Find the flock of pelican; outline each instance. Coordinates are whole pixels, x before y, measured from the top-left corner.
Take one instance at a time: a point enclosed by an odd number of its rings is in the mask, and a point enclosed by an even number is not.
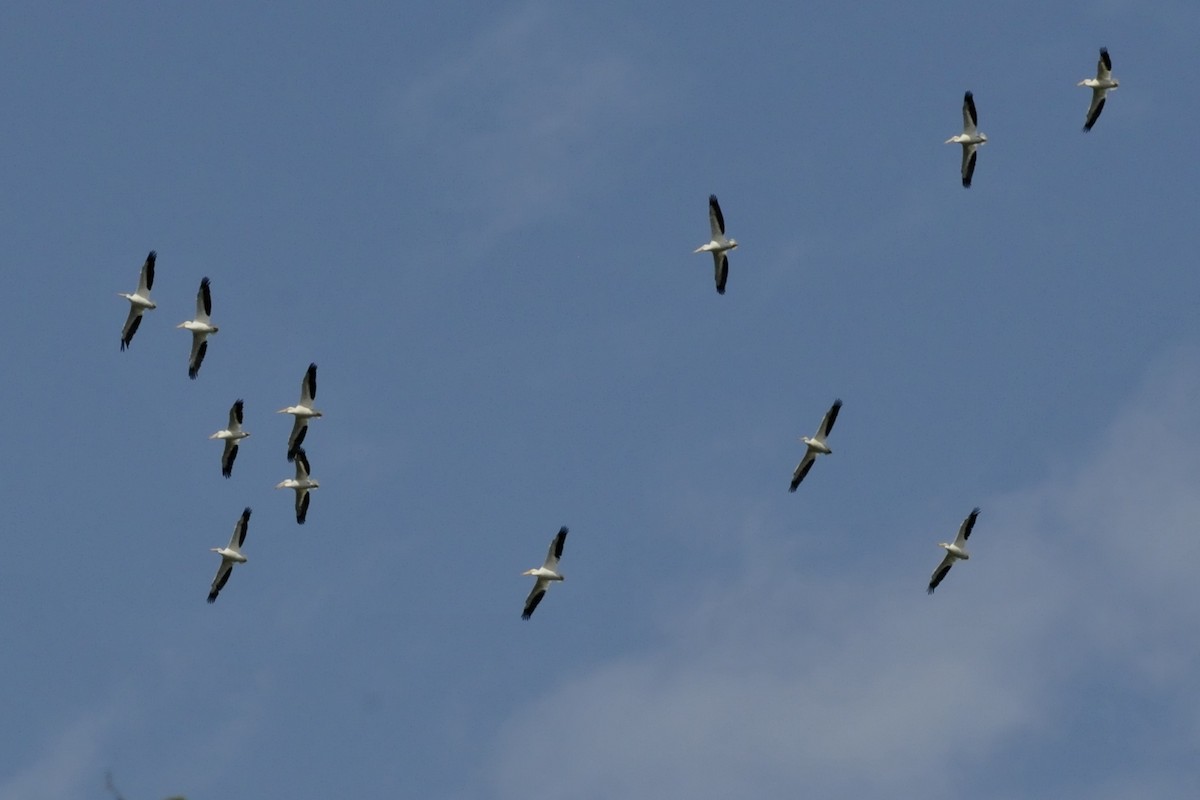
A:
[[[707,252],[712,253],[717,294],[725,294],[729,266],[727,253],[739,246],[735,239],[727,237],[725,219],[715,194],[709,196],[710,241],[695,249],[694,253]],[[978,129],[978,115],[973,93],[967,90],[964,95],[962,108],[963,126],[962,132],[946,140],[947,144],[956,143],[962,146],[961,178],[964,189],[971,186],[975,169],[978,148],[989,141],[987,135]],[[800,438],[806,449],[792,476],[789,491],[795,492],[815,463],[818,456],[832,454],[826,441],[838,416],[843,402],[838,398],[826,413],[814,436]],[[1112,63],[1107,48],[1101,47],[1096,77],[1082,80],[1077,85],[1092,88],[1092,97],[1083,129],[1086,133],[1092,129],[1103,110],[1108,92],[1119,87],[1119,81],[1112,77]],[[963,522],[954,543],[941,543],[947,554],[931,576],[927,590],[931,595],[956,561],[970,559],[966,544],[980,511],[976,507]],[[537,586],[527,602],[526,614],[531,613],[551,580],[561,579],[554,570],[561,552],[564,527],[543,568],[525,573],[539,576]]]
[[[965,189],[970,187],[975,168],[977,148],[988,141],[986,134],[978,131],[978,118],[972,91],[967,91],[964,96],[963,109],[963,132],[948,139],[945,144],[957,143],[963,145],[961,170],[962,184]],[[1092,96],[1083,128],[1084,132],[1090,132],[1103,110],[1108,92],[1119,87],[1119,81],[1112,77],[1112,64],[1107,48],[1100,47],[1096,77],[1083,79],[1076,86],[1084,86],[1092,89]]]
[[[319,482],[310,477],[310,467],[306,451],[301,446],[305,438],[310,420],[322,416],[322,412],[315,408],[317,364],[313,363],[308,366],[301,383],[300,398],[296,405],[288,406],[278,412],[293,415],[294,421],[287,448],[287,460],[295,463],[295,476],[278,483],[275,488],[295,490],[295,517],[298,524],[305,524],[310,501],[309,492],[319,487]],[[207,351],[208,337],[220,329],[211,322],[212,300],[210,280],[205,276],[200,283],[196,299],[196,311],[194,318],[176,326],[192,333],[192,341],[188,364],[188,377],[196,380]],[[130,311],[123,327],[120,349],[124,351],[128,349],[145,313],[158,307],[149,297],[154,283],[157,252],[151,250],[142,267],[137,290],[132,294],[118,293],[130,302]],[[230,408],[227,427],[210,435],[210,439],[222,441],[221,472],[226,479],[231,478],[240,443],[251,435],[244,427],[244,400],[238,398]],[[247,507],[240,516],[229,544],[223,548],[210,548],[221,556],[222,560],[211,586],[207,602],[213,603],[229,578],[233,565],[247,560],[241,549],[245,539],[251,509]]]
[[[278,410],[293,417],[293,426],[288,440],[287,460],[294,463],[295,476],[279,482],[274,488],[294,490],[296,523],[305,524],[312,491],[321,484],[310,476],[310,464],[303,445],[310,421],[323,415],[315,406],[317,365],[312,363],[303,376],[298,404]],[[207,351],[208,337],[220,329],[211,322],[212,300],[209,277],[202,278],[197,294],[195,317],[176,326],[192,333],[192,342],[188,362],[188,377],[196,380]],[[715,193],[707,200],[711,239],[693,251],[711,253],[714,264],[714,281],[718,294],[725,294],[729,268],[728,253],[739,246],[736,240],[726,235],[725,219]],[[132,293],[117,293],[129,301],[130,309],[122,330],[120,350],[128,349],[146,311],[157,308],[152,298],[157,253],[151,250],[141,268],[137,290]],[[945,141],[962,145],[961,181],[964,188],[971,187],[979,147],[989,140],[978,128],[978,115],[972,91],[965,92],[963,100],[963,131]],[[529,619],[552,583],[565,580],[558,567],[569,528],[563,526],[552,540],[543,565],[522,573],[536,579],[522,611],[522,619]],[[789,492],[795,492],[819,457],[833,453],[827,442],[843,403],[837,398],[826,413],[813,436],[799,438],[806,450],[793,472]],[[210,549],[222,558],[209,592],[208,602],[213,603],[230,577],[234,565],[248,561],[242,551],[252,510],[247,506],[239,518],[227,547]],[[1112,75],[1112,64],[1107,48],[1101,48],[1095,78],[1087,78],[1076,84],[1093,90],[1083,130],[1091,131],[1103,110],[1108,92],[1120,85]],[[230,409],[227,427],[209,436],[224,443],[220,467],[224,478],[230,478],[241,441],[251,435],[244,428],[244,401],[239,398]],[[947,553],[930,578],[927,589],[929,595],[935,591],[956,561],[970,559],[966,545],[981,509],[974,508],[963,522],[953,543],[938,543]]]
[[[311,362],[302,378],[298,402],[276,412],[293,416],[293,426],[289,436],[286,454],[287,461],[294,463],[295,475],[276,484],[275,489],[292,489],[295,493],[295,521],[302,526],[306,521],[312,491],[320,487],[319,482],[311,477],[309,459],[303,447],[310,421],[324,414],[314,406],[317,390],[317,365]],[[196,379],[207,350],[207,337],[219,330],[211,323],[212,301],[210,279],[204,277],[196,297],[196,317],[177,326],[191,332],[193,337],[188,367],[189,378]],[[157,253],[151,250],[142,267],[137,290],[132,294],[118,293],[130,302],[129,314],[123,327],[120,349],[126,351],[141,323],[144,313],[157,307],[150,297],[154,282]],[[242,550],[246,537],[252,508],[246,507],[238,518],[228,546],[209,548],[222,557],[207,597],[208,603],[214,603],[231,576],[233,567],[248,561]],[[552,582],[565,579],[557,570],[568,530],[563,526],[551,543],[549,552],[542,566],[523,573],[536,577],[535,585],[525,603],[521,618],[528,620]],[[241,442],[251,435],[244,427],[244,400],[239,398],[230,408],[226,427],[212,434],[209,439],[222,441],[221,472],[226,479],[231,477]],[[714,196],[712,203],[719,218],[720,212]]]

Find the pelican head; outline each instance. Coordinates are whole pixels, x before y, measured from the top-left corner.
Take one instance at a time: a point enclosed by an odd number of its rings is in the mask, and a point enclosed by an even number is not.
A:
[[[738,242],[734,239],[728,239],[728,249],[734,249],[738,247]]]
[[[978,133],[977,136],[979,140],[979,144],[987,143],[988,139],[987,135],[983,133]]]
[[[532,569],[529,569],[522,573],[523,576],[531,576],[536,574],[537,570],[536,568]]]

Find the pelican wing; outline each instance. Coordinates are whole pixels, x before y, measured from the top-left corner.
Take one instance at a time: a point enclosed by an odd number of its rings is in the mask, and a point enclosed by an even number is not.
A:
[[[835,401],[824,417],[815,437],[823,441],[830,433],[839,413],[842,403],[841,399],[836,399]]]
[[[1106,47],[1100,48],[1100,55],[1097,67],[1097,80],[1106,81],[1111,79],[1111,72],[1112,66],[1110,57]]]
[[[308,480],[310,473],[310,465],[306,455],[306,451],[302,448],[298,448],[295,452],[295,480],[299,482]]]
[[[248,522],[252,512],[250,507],[246,507],[236,524],[229,544],[229,549],[234,550],[240,550],[245,540],[248,527]]]
[[[815,455],[812,449],[808,449],[800,462],[795,469],[790,486],[789,491],[794,492],[810,470],[815,462]]]
[[[724,295],[728,273],[728,262],[727,255],[723,252],[713,252],[715,267],[715,283],[718,294]]]
[[[295,417],[292,431],[289,437],[287,460],[292,462],[298,452],[302,452],[301,446],[305,439],[308,427],[308,420],[305,418]]]
[[[961,524],[955,540],[955,545],[962,548],[969,539],[977,518],[980,512],[980,508],[976,507],[970,513]]]
[[[188,375],[190,379],[196,379],[207,350],[207,333],[193,331],[192,336],[192,346],[189,360]]]
[[[937,587],[945,577],[956,560],[952,554],[948,553],[933,573],[930,579],[927,590],[927,594],[933,594]]]
[[[201,282],[197,295],[196,306],[196,321],[208,323],[210,321],[211,309],[211,299],[210,282],[208,277],[204,277]]]
[[[316,376],[317,366],[315,363],[310,363],[301,385],[301,392],[300,405],[310,407],[316,396],[317,390]]]
[[[968,91],[964,94],[963,112],[964,128],[963,132],[972,135],[976,134],[977,124],[977,113],[972,92]]]
[[[154,280],[156,257],[156,251],[151,250],[141,269],[138,291],[137,293],[143,297],[148,298],[153,286]]]
[[[310,492],[306,489],[296,489],[295,507],[297,524],[304,525],[311,498]]]
[[[123,351],[127,349],[140,325],[142,320],[142,309],[132,304],[123,329],[120,349]]]
[[[208,604],[214,603],[219,593],[228,581],[232,571],[233,563],[232,561],[223,557],[213,581],[207,599]]]
[[[528,621],[545,594],[550,581],[539,578],[527,598],[524,607],[521,618]]]
[[[718,241],[725,233],[725,222],[717,198],[715,194],[711,194],[709,198],[709,206],[710,226],[713,240]]]
[[[553,571],[557,571],[558,562],[562,555],[566,537],[568,533],[568,528],[564,526],[559,531],[551,542],[543,567]]]
[[[235,440],[227,439],[224,443],[224,447],[221,460],[222,470],[222,475],[226,478],[230,478],[232,473],[233,466],[238,453],[239,447]]]
[[[1092,98],[1083,130],[1085,132],[1089,132],[1097,121],[1106,103],[1106,99],[1107,89],[1097,88],[1093,88]]]
[[[232,432],[240,432],[243,421],[244,403],[243,399],[238,399],[231,407],[229,414],[228,430]]]
[[[963,146],[963,154],[961,170],[962,178],[962,184],[964,188],[970,188],[976,164],[977,150],[977,145],[964,143]]]

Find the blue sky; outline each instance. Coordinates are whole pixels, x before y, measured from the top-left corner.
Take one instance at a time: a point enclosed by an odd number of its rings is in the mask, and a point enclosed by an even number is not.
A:
[[[1191,796],[1200,784],[1198,536],[1200,333],[1192,86],[1200,9],[1187,2],[1090,2],[770,9],[675,3],[566,9],[556,4],[305,4],[249,11],[237,4],[9,5],[0,14],[5,274],[0,400],[7,416],[0,709],[0,800],[101,797],[109,769],[129,800],[166,797],[697,798],[759,797],[1116,798]],[[284,451],[300,380],[309,361],[320,364],[317,419],[306,443],[318,489],[303,528],[294,523]],[[519,618],[529,579],[559,525],[571,526],[558,585],[528,623]],[[212,278],[215,334],[198,381],[187,380],[188,320],[202,276]],[[845,400],[830,446],[795,496],[785,490],[806,436],[836,396]],[[736,249],[725,297],[714,293],[705,203],[717,193]],[[117,343],[140,264],[157,249],[156,301],[127,353]],[[973,89],[987,143],[968,192],[959,183],[960,98]],[[253,508],[246,555],[214,606],[203,602],[223,545],[244,506]],[[923,590],[947,540],[972,506],[982,507],[971,551],[931,598]],[[1092,133],[1081,134],[1099,45],[1109,47],[1120,84]],[[222,480],[215,432],[240,396],[249,431],[231,480]]]

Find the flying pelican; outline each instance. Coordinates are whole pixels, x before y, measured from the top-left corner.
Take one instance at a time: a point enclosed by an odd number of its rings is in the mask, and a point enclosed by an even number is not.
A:
[[[129,301],[131,306],[128,316],[124,325],[120,348],[123,352],[129,345],[141,322],[144,311],[156,308],[156,304],[150,299],[150,292],[153,286],[156,257],[156,251],[151,250],[148,255],[141,269],[138,290],[133,294],[117,293]]]
[[[522,614],[522,619],[528,620],[542,599],[552,581],[562,581],[566,578],[557,571],[558,562],[562,555],[568,528],[564,526],[559,531],[551,542],[545,561],[541,567],[525,571],[523,575],[535,576],[537,580],[526,600]]]
[[[727,251],[734,249],[738,246],[737,240],[725,237],[725,222],[716,195],[709,195],[709,213],[712,238],[709,242],[697,248],[693,253],[706,252],[711,252],[714,260],[716,289],[719,294],[724,294],[728,271]]]
[[[238,441],[251,435],[242,429],[243,417],[243,400],[239,399],[231,406],[227,428],[211,435],[209,439],[219,439],[224,441],[224,448],[221,459],[223,476],[229,479],[239,448]]]
[[[235,526],[233,534],[227,547],[223,548],[209,548],[214,552],[221,554],[222,560],[215,575],[207,600],[209,604],[213,603],[228,580],[235,563],[244,563],[248,560],[242,553],[240,549],[244,543],[251,511],[251,507],[246,507]]]
[[[294,425],[289,438],[287,460],[292,461],[298,449],[303,442],[307,432],[308,423],[310,418],[323,416],[322,412],[313,408],[312,404],[317,393],[316,375],[317,365],[311,362],[302,381],[301,387],[300,402],[296,405],[281,409],[276,413],[286,413],[294,416]]]
[[[817,455],[828,454],[832,452],[825,443],[825,439],[829,434],[835,422],[842,404],[841,400],[837,399],[825,415],[815,435],[811,437],[801,437],[800,441],[806,445],[806,452],[794,471],[789,491],[794,492],[814,464]]]
[[[962,184],[965,189],[970,187],[976,161],[976,151],[978,146],[987,142],[989,138],[984,134],[977,131],[977,114],[972,92],[968,91],[964,94],[963,113],[964,124],[962,133],[949,139],[944,143],[960,143],[963,147],[963,152],[961,172],[962,176]]]
[[[218,327],[210,324],[211,306],[210,282],[208,277],[204,277],[200,284],[196,300],[196,315],[194,319],[181,323],[176,327],[186,329],[192,333],[192,345],[189,360],[188,376],[192,379],[196,378],[207,349],[207,338],[209,334],[218,332]]]
[[[294,454],[295,470],[295,478],[282,481],[275,486],[276,489],[292,489],[296,491],[295,502],[296,520],[298,524],[304,524],[310,500],[309,490],[319,488],[319,482],[309,477],[310,467],[304,448],[298,448]]]
[[[1083,129],[1084,133],[1090,131],[1098,119],[1104,107],[1108,91],[1119,87],[1119,81],[1111,76],[1112,64],[1107,48],[1101,47],[1096,77],[1082,80],[1077,85],[1092,88],[1092,97]]]
[[[932,574],[927,590],[927,594],[932,594],[954,564],[957,559],[968,560],[971,556],[966,549],[966,543],[969,538],[980,511],[978,507],[973,510],[962,523],[953,543],[939,543],[940,547],[947,550],[946,556]]]

